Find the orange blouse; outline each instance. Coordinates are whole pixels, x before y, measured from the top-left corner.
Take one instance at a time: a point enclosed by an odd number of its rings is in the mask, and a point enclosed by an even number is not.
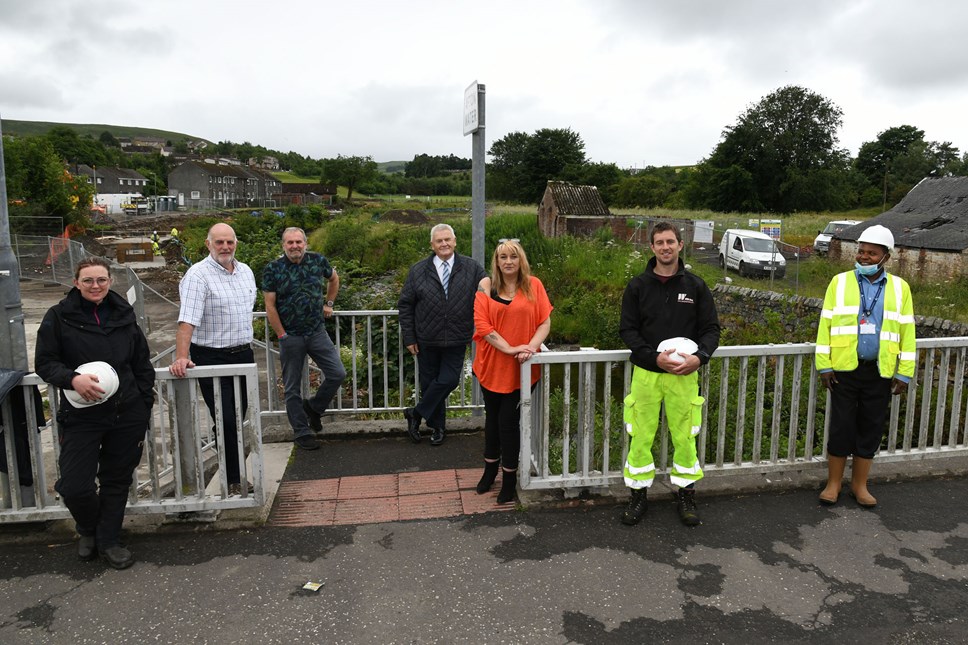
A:
[[[478,343],[476,356],[473,365],[473,371],[482,386],[491,392],[508,393],[520,389],[520,364],[514,356],[501,352],[483,338],[495,330],[512,346],[526,344],[530,342],[540,324],[547,320],[553,308],[541,281],[532,275],[530,281],[534,300],[529,300],[520,290],[508,304],[495,300],[490,294],[479,291],[475,294],[474,313],[475,330],[473,338]],[[532,366],[532,386],[539,378],[540,370],[538,366]]]

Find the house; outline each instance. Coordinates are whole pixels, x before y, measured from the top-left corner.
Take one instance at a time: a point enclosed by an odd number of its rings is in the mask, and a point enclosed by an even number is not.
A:
[[[122,212],[121,205],[129,200],[133,196],[142,196],[147,189],[148,179],[136,171],[131,169],[107,167],[93,167],[82,164],[78,164],[74,169],[73,175],[86,178],[87,183],[92,184],[95,190],[94,205],[103,207],[108,215]]]
[[[260,157],[250,157],[247,164],[251,167],[255,167],[270,171],[280,171],[280,165],[278,159],[272,156],[264,156]]]
[[[612,216],[595,186],[577,185],[561,181],[549,181],[538,208],[538,226],[541,233],[548,237],[558,237],[566,234],[575,235],[589,235],[604,226],[611,226],[615,223],[620,223],[624,230],[624,220],[618,220]]]
[[[270,174],[254,168],[232,165],[225,165],[191,160],[177,166],[168,176],[169,194],[178,198],[178,206],[190,209],[199,209],[220,207],[227,208],[274,205],[273,196],[281,191],[281,182]]]
[[[95,193],[116,194],[141,194],[147,188],[148,179],[133,169],[105,167],[94,168],[80,163],[76,167],[74,175],[85,176],[89,184],[95,184]]]
[[[888,266],[890,271],[906,278],[918,277],[933,280],[945,280],[968,276],[968,177],[947,177],[943,178],[925,178],[918,184],[893,208],[865,222],[845,229],[831,240],[830,257],[836,260],[853,261],[857,247],[857,239],[865,228],[876,224],[884,225],[894,234],[895,248]]]

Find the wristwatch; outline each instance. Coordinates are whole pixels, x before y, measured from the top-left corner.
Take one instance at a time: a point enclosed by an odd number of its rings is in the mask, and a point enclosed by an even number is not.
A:
[[[332,300],[328,300],[327,302],[326,300],[325,306],[331,307],[331,309],[334,305],[334,301]]]

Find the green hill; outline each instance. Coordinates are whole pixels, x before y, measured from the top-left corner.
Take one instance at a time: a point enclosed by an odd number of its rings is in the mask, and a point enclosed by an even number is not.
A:
[[[409,162],[405,161],[390,161],[386,162],[378,162],[377,165],[379,171],[386,174],[401,173],[405,172],[405,165]]]
[[[212,142],[200,137],[177,132],[149,128],[103,124],[79,124],[2,119],[2,130],[4,135],[30,136],[43,135],[55,126],[65,126],[76,130],[80,136],[90,135],[96,139],[105,131],[109,132],[115,137],[146,137],[161,138],[175,143],[188,140]]]

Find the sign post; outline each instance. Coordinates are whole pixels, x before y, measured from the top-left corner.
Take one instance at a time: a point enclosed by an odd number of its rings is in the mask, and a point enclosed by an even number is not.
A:
[[[464,94],[463,125],[463,135],[472,134],[472,258],[487,269],[484,252],[485,228],[485,144],[484,140],[485,128],[485,86],[475,81],[466,88]]]

